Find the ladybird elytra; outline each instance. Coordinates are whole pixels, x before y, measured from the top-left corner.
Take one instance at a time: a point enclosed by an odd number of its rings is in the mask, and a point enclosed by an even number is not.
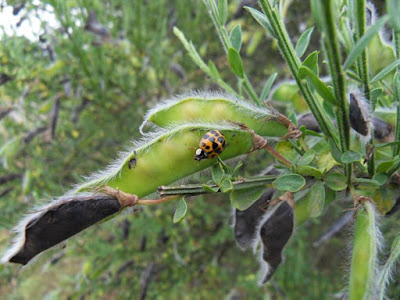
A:
[[[201,139],[199,145],[200,148],[196,150],[196,154],[195,159],[199,161],[203,159],[209,158],[210,159],[217,157],[225,148],[226,147],[226,143],[224,135],[218,130],[212,130],[204,134],[204,135]]]

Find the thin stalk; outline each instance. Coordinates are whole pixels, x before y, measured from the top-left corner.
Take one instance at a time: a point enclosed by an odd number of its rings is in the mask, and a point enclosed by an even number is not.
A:
[[[370,108],[372,112],[375,110],[375,103],[371,101],[370,88],[370,83],[368,63],[367,51],[366,47],[361,53],[357,60],[357,68],[358,74],[361,80],[362,85],[363,93],[365,97],[370,104]],[[364,34],[366,29],[366,0],[354,0],[355,26],[354,42],[356,43]],[[372,176],[374,175],[375,167],[375,156],[373,152],[368,162],[368,173]],[[370,147],[374,145],[374,138],[373,129],[371,129],[371,137],[368,143],[367,147]]]
[[[158,188],[159,197],[176,195],[183,196],[192,196],[202,194],[208,194],[213,192],[205,191],[202,184],[191,184],[189,185],[171,186],[162,186]],[[233,190],[241,190],[256,187],[262,187],[272,183],[276,179],[280,176],[274,175],[266,175],[268,176],[263,176],[247,179],[243,179],[232,182],[233,186]],[[215,184],[209,185],[213,190],[219,187]],[[216,192],[220,192],[219,190]]]
[[[287,160],[282,156],[274,149],[268,144],[267,143],[264,147],[264,149],[277,159],[280,162],[284,165],[291,169],[293,169],[293,164],[289,161]]]
[[[398,87],[394,86],[395,92],[394,91],[396,106],[396,119],[395,136],[394,140],[399,142],[400,138],[400,94],[398,91],[397,93]],[[400,57],[400,32],[394,31],[393,34],[396,58],[399,59]],[[393,157],[394,157],[398,155],[400,151],[400,147],[399,145],[395,145],[393,149]],[[400,67],[397,67],[397,72],[400,72]]]
[[[319,101],[314,96],[307,83],[303,83],[298,76],[298,71],[300,64],[300,62],[296,55],[292,44],[288,36],[285,28],[275,10],[273,10],[268,0],[259,0],[262,8],[269,20],[273,31],[278,43],[278,46],[284,57],[299,88],[304,98],[311,110],[325,136],[332,139],[337,146],[337,140],[336,131],[330,119],[325,114]]]
[[[242,81],[243,83],[244,88],[253,101],[257,103],[260,107],[261,106],[264,104],[258,96],[253,87],[248,79],[249,78],[245,75]]]
[[[344,72],[343,72],[338,40],[337,37],[335,21],[333,13],[334,11],[334,2],[331,0],[321,1],[321,7],[323,15],[324,31],[323,35],[324,41],[324,46],[328,61],[329,69],[332,80],[336,101],[337,101],[336,106],[337,109],[336,114],[337,123],[339,131],[340,143],[340,148],[342,153],[350,149],[350,130],[349,109],[349,105],[345,93],[346,89],[345,84]],[[348,185],[351,185],[352,168],[352,164],[347,164],[345,167]]]

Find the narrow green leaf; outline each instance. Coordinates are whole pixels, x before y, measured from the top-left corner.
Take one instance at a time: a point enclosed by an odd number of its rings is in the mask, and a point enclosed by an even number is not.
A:
[[[306,180],[301,175],[295,174],[285,174],[276,179],[272,184],[275,188],[281,191],[285,191],[296,192],[300,190],[306,183]]]
[[[228,16],[228,4],[227,0],[218,0],[218,9],[220,24],[223,25],[226,23]]]
[[[208,66],[209,64],[210,75],[213,80],[218,80],[220,78],[220,74],[219,74],[218,70],[213,62],[210,59]]]
[[[187,205],[184,199],[185,198],[180,198],[178,204],[178,206],[173,217],[173,223],[179,223],[185,217],[187,210]]]
[[[221,190],[221,192],[225,193],[229,192],[233,190],[233,185],[231,180],[227,178],[226,178],[222,180],[220,188]]]
[[[310,38],[314,28],[312,27],[303,32],[296,44],[295,48],[295,52],[298,57],[301,58],[308,46],[310,41]]]
[[[347,177],[340,173],[328,173],[325,179],[325,184],[331,189],[335,191],[339,191],[343,190],[347,188]]]
[[[316,154],[315,150],[311,150],[313,149],[309,150],[300,158],[301,159],[297,162],[297,166],[302,166],[309,165],[314,159]]]
[[[373,147],[377,148],[381,148],[391,146],[400,145],[400,141],[394,141],[396,142],[391,142],[379,144],[377,144]]]
[[[379,186],[380,184],[376,180],[367,178],[356,178],[356,182],[359,183],[369,185]]]
[[[251,7],[246,6],[243,8],[250,12],[253,18],[263,27],[273,36],[275,36],[273,32],[272,28],[268,19],[266,15],[259,11]]]
[[[343,68],[346,70],[350,68],[361,53],[368,45],[371,40],[376,33],[382,28],[384,24],[388,21],[389,17],[387,14],[376,21],[365,33],[357,42],[352,49],[349,54],[344,64]]]
[[[268,96],[272,86],[276,78],[278,73],[273,73],[268,79],[266,82],[260,95],[260,100],[263,101],[266,99],[267,99]]]
[[[240,190],[233,190],[230,195],[230,200],[232,205],[236,208],[241,211],[248,209],[252,204],[260,198],[263,193],[265,189],[264,187],[259,187],[257,188],[252,188]]]
[[[325,203],[325,188],[323,183],[321,182],[316,182],[311,188],[309,192],[310,201],[309,202],[309,216],[312,218],[319,217],[321,214],[323,210]]]
[[[376,103],[377,99],[383,94],[383,89],[379,88],[374,88],[376,89],[372,89],[370,95],[371,95],[371,99],[373,103]]]
[[[398,66],[400,65],[400,59],[397,60],[393,62],[393,63],[386,67],[373,77],[370,83],[372,84],[386,76],[388,74],[392,71]]]
[[[244,77],[244,72],[242,60],[237,50],[233,48],[229,48],[228,53],[228,60],[234,74],[243,79]]]
[[[300,78],[307,78],[318,93],[323,99],[334,105],[336,105],[336,100],[332,92],[331,91],[324,82],[320,80],[320,79],[312,70],[307,67],[303,66],[301,66],[298,73]]]
[[[342,154],[341,159],[342,162],[347,164],[348,163],[359,162],[361,159],[362,158],[360,153],[351,150],[347,150]]]
[[[224,176],[224,172],[221,165],[218,163],[217,163],[213,165],[211,169],[212,173],[212,177],[214,182],[219,186]]]
[[[229,38],[233,47],[239,52],[240,52],[242,44],[242,35],[241,26],[242,25],[238,24],[232,30]]]
[[[341,158],[341,153],[335,144],[332,140],[333,139],[329,139],[329,149],[330,147],[332,157],[337,161],[337,162],[342,163]]]
[[[399,259],[400,255],[400,236],[397,236],[394,240],[391,247],[390,255],[379,275],[379,299],[383,300],[384,299],[385,291],[387,284],[393,279],[392,275],[392,271]]]
[[[318,62],[318,58],[319,52],[317,51],[313,51],[315,52],[310,53],[305,59],[302,64],[302,66],[305,66],[312,70],[318,77],[319,71]]]

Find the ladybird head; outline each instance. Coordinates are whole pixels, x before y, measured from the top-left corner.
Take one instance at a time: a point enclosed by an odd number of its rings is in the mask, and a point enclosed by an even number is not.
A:
[[[203,160],[201,159],[206,159],[207,157],[207,153],[200,148],[199,147],[196,151],[196,155],[194,159],[198,161]]]

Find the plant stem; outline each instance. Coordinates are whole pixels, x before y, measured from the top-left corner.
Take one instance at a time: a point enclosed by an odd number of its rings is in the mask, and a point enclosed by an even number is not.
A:
[[[278,45],[291,71],[292,75],[295,79],[298,86],[304,98],[311,110],[325,136],[332,139],[337,146],[337,138],[336,131],[330,119],[325,114],[319,101],[314,96],[307,83],[303,83],[298,76],[298,71],[300,64],[299,60],[296,55],[292,44],[288,36],[285,28],[281,21],[279,16],[275,10],[273,10],[268,0],[259,0],[262,8],[269,20],[273,31],[278,43]]]
[[[332,82],[335,94],[337,111],[336,112],[336,117],[339,131],[340,143],[340,149],[342,153],[350,149],[350,132],[349,109],[348,101],[347,101],[345,93],[346,89],[345,85],[344,72],[343,72],[336,30],[337,30],[333,14],[335,10],[334,1],[331,0],[321,1],[321,5],[323,24],[323,32],[324,48],[327,56],[330,74],[332,78]],[[346,164],[345,167],[348,185],[351,185],[352,168],[352,164]]]
[[[287,160],[282,156],[274,149],[267,143],[264,147],[264,149],[277,159],[280,162],[286,166],[291,169],[293,169],[293,164],[289,161]]]
[[[170,196],[157,199],[141,199],[137,200],[136,204],[143,205],[154,205],[168,202],[174,200],[181,197],[179,196],[181,195],[173,195],[175,196]]]
[[[202,194],[207,194],[212,193],[203,189],[203,184],[190,184],[188,185],[182,185],[173,187],[163,186],[159,187],[158,190],[160,197],[172,195],[187,196],[192,196]],[[272,183],[276,179],[280,176],[273,175],[266,175],[268,176],[263,176],[247,179],[243,179],[232,182],[234,190],[239,190],[246,189],[254,187],[260,187],[265,186]],[[215,184],[209,186],[212,188],[216,188],[219,187]]]
[[[399,87],[395,86],[394,87],[395,91],[394,93],[395,97],[396,109],[396,119],[395,132],[395,136],[394,141],[400,141],[400,96]],[[394,30],[393,35],[396,58],[399,59],[400,57],[400,32]],[[393,149],[393,157],[397,156],[398,155],[400,151],[400,147],[399,145],[395,145]],[[400,67],[397,67],[397,73],[399,73],[400,71]],[[397,81],[394,81],[394,85],[396,85]]]
[[[365,48],[361,53],[357,60],[357,66],[358,74],[361,80],[363,92],[364,96],[370,104],[370,108],[372,112],[375,110],[375,103],[371,101],[370,88],[370,84],[368,64],[367,49]],[[355,28],[354,40],[355,44],[365,33],[366,25],[366,5],[365,0],[354,0],[354,4],[355,22],[354,26]],[[369,160],[368,161],[368,173],[372,176],[374,175],[375,167],[375,156],[373,151]],[[367,147],[372,147],[374,144],[374,138],[373,129],[371,129],[371,137],[368,143]]]
[[[260,106],[264,105],[263,104],[263,103],[259,97],[257,95],[253,87],[248,79],[247,75],[245,75],[242,81],[245,89],[248,94],[252,99],[252,100]]]

